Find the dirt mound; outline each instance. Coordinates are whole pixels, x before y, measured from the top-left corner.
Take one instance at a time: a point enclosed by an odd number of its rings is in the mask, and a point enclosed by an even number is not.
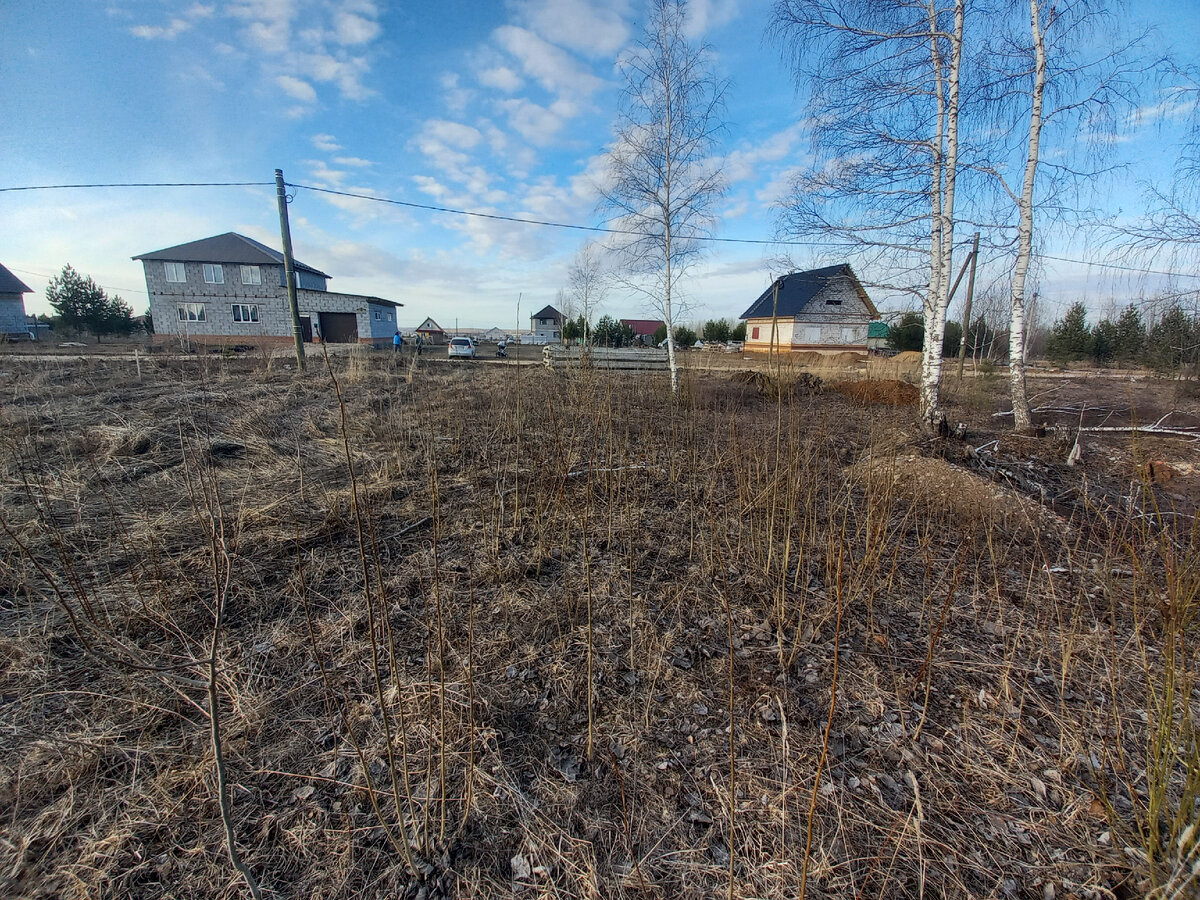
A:
[[[865,381],[845,381],[832,383],[828,386],[853,402],[865,406],[877,405],[906,406],[916,405],[919,399],[919,392],[915,386],[899,380],[869,380]]]
[[[922,353],[919,351],[903,351],[890,358],[892,362],[904,365],[920,365],[922,358]]]
[[[857,366],[866,362],[866,357],[864,354],[850,351],[846,351],[833,354],[826,355],[824,359],[824,364],[832,366]]]
[[[826,365],[827,357],[823,354],[813,351],[803,351],[791,354],[788,358],[791,363],[802,366],[819,366]]]
[[[796,393],[816,393],[820,391],[823,383],[821,377],[805,372],[798,372],[789,368],[776,372],[753,370],[745,370],[734,373],[733,380],[737,383],[754,385],[762,395],[772,399],[791,396]]]

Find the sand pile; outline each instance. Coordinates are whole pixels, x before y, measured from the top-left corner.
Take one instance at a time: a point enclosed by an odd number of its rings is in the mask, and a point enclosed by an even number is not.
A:
[[[828,386],[856,404],[867,406],[875,405],[908,406],[916,405],[919,399],[919,392],[915,386],[899,380],[868,380],[866,381],[844,381],[832,383]]]

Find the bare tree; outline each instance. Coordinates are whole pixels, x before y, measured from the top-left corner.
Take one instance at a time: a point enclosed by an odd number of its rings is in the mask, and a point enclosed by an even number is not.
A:
[[[583,317],[584,323],[584,344],[589,343],[588,334],[591,327],[592,315],[594,311],[604,300],[608,290],[609,274],[604,264],[601,248],[592,242],[587,242],[578,252],[568,274],[568,284],[573,308],[577,305]]]
[[[1116,26],[1122,20],[1105,0],[1075,0],[1066,4],[1050,0],[1017,0],[1002,4],[991,19],[993,30],[983,56],[993,76],[981,100],[1001,132],[1016,132],[1024,119],[1024,140],[1010,156],[1016,165],[991,164],[980,166],[1000,187],[1015,211],[1015,258],[1010,297],[1010,385],[1015,431],[1026,432],[1033,427],[1024,378],[1029,310],[1026,295],[1028,273],[1034,261],[1035,214],[1052,221],[1074,211],[1064,195],[1090,185],[1106,171],[1102,161],[1113,136],[1134,109],[1140,80],[1159,63],[1145,60],[1140,53],[1146,33],[1123,37]],[[1045,147],[1047,134],[1054,138],[1055,163],[1047,165]],[[1092,154],[1088,165],[1078,162],[1084,154]]]
[[[601,188],[603,207],[618,219],[615,227],[624,233],[619,248],[630,284],[645,295],[667,324],[667,344],[672,392],[678,393],[679,381],[674,338],[678,282],[701,255],[699,238],[710,233],[715,220],[714,205],[725,192],[725,178],[713,155],[723,124],[725,82],[715,77],[709,45],[691,42],[685,34],[686,0],[651,0],[649,18],[638,46],[619,61],[625,84],[609,157],[608,180]]]
[[[781,231],[788,236],[816,236],[837,241],[843,250],[859,257],[861,270],[886,268],[891,274],[878,286],[922,297],[925,331],[921,386],[921,416],[930,423],[937,416],[941,376],[941,348],[950,289],[959,171],[959,128],[966,0],[816,0],[777,0],[770,31],[780,41],[800,88],[809,94],[816,164],[797,178],[781,216]]]

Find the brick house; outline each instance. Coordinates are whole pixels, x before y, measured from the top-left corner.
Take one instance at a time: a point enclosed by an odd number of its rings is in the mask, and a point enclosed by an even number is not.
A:
[[[205,344],[236,344],[265,345],[291,342],[293,334],[282,253],[243,235],[232,232],[132,257],[143,262],[156,341],[183,340]],[[380,346],[389,344],[396,329],[396,308],[403,304],[375,297],[332,292],[327,289],[328,274],[294,259],[301,324],[305,342],[321,338],[330,343],[359,343]]]
[[[23,295],[33,291],[4,266],[0,263],[0,340],[28,339],[34,328],[29,323],[24,306]]]
[[[867,353],[870,323],[881,317],[848,263],[780,276],[740,317],[747,323],[745,350],[767,352],[773,347],[783,351],[852,352]]]

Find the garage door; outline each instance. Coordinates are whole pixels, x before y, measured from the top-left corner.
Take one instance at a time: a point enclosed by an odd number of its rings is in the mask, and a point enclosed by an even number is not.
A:
[[[320,312],[319,317],[321,334],[328,343],[358,343],[358,335],[357,316],[353,313],[338,313]]]

